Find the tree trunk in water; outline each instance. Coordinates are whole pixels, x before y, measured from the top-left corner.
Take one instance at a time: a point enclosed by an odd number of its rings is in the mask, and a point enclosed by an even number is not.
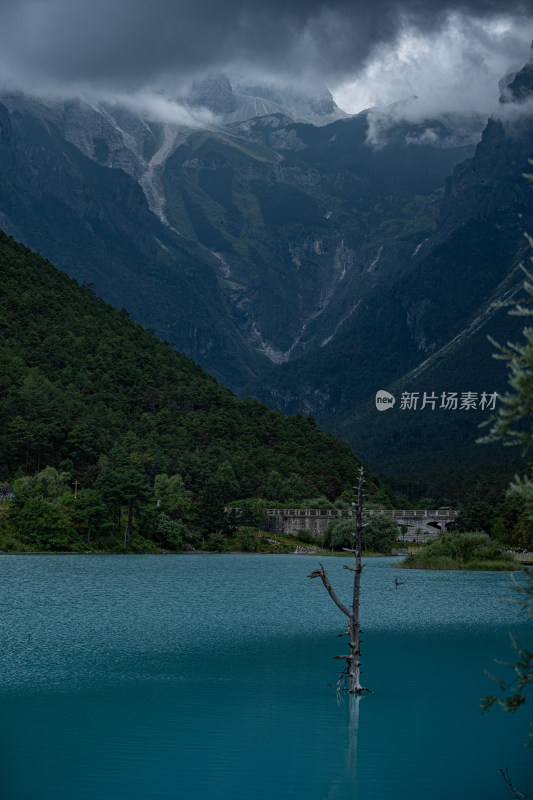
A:
[[[358,493],[358,499],[356,509],[355,559],[356,565],[354,575],[352,609],[349,621],[350,642],[349,693],[360,693],[363,689],[360,683],[360,669],[361,665],[359,612],[361,575],[363,567],[362,562],[362,517],[363,505],[362,501],[363,495],[362,489],[364,480],[362,467],[359,472]]]
[[[361,693],[353,695],[349,698],[349,737],[347,759],[348,773],[350,777],[351,789],[351,794],[354,799],[357,797],[357,754],[359,725],[360,709]]]
[[[359,694],[365,691],[371,691],[360,684],[361,664],[359,610],[361,574],[363,568],[362,561],[362,528],[364,470],[360,467],[357,491],[355,549],[342,548],[355,554],[355,568],[344,565],[344,568],[354,573],[352,607],[348,608],[340,601],[332,587],[322,564],[319,565],[320,569],[313,572],[308,577],[313,578],[320,577],[331,598],[343,613],[348,617],[349,655],[340,655],[333,658],[345,661],[345,666],[337,683],[337,691],[347,688],[348,692],[352,694]]]

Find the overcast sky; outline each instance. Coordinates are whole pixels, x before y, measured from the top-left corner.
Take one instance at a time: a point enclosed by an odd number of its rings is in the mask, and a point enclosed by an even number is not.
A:
[[[425,0],[201,0],[0,0],[0,84],[39,91],[45,89],[62,93],[93,92],[107,96],[145,93],[162,89],[178,95],[185,84],[209,70],[234,70],[277,80],[312,84],[318,79],[325,81],[341,107],[352,113],[369,106],[392,102],[413,94],[435,108],[489,112],[498,98],[497,82],[509,67],[526,62],[533,33],[533,0],[472,0],[468,2]]]

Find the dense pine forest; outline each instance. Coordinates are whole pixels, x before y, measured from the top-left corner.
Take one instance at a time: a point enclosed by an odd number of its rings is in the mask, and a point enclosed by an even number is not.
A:
[[[286,417],[252,399],[240,400],[172,346],[130,320],[125,310],[117,311],[41,257],[0,232],[0,328],[1,388],[0,475],[4,496],[14,493],[14,499],[4,505],[1,521],[4,548],[79,550],[84,548],[149,550],[158,547],[202,546],[211,535],[210,545],[220,547],[220,537],[231,535],[234,525],[223,512],[224,505],[238,501],[243,510],[239,523],[257,523],[265,502],[324,504],[349,500],[359,460],[347,445],[320,431],[311,416]],[[369,492],[378,501],[390,503],[386,488],[375,479],[369,481]]]

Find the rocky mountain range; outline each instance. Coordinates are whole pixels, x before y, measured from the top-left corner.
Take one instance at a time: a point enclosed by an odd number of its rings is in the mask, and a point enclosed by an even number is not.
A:
[[[326,92],[311,97],[213,75],[195,86],[183,106],[191,116],[163,120],[120,105],[4,93],[0,98],[0,227],[81,281],[93,283],[95,291],[174,344],[241,395],[251,394],[284,411],[312,413],[321,425],[346,439],[374,467],[390,472],[408,464],[409,475],[450,470],[460,453],[472,452],[480,416],[403,414],[378,414],[373,401],[376,391],[503,391],[506,375],[491,357],[486,335],[513,335],[512,321],[492,304],[511,296],[520,284],[519,262],[528,254],[523,231],[533,230],[531,191],[523,177],[533,150],[532,68],[529,64],[504,82],[500,113],[483,123],[474,115],[407,121],[399,109],[371,110],[346,118]]]
[[[193,109],[206,109],[216,116],[218,123],[228,124],[245,121],[257,117],[281,114],[294,121],[320,125],[325,125],[348,115],[338,107],[327,87],[314,86],[310,89],[294,88],[283,86],[270,85],[241,76],[228,76],[223,73],[214,73],[194,83],[188,96],[183,99],[184,104]]]

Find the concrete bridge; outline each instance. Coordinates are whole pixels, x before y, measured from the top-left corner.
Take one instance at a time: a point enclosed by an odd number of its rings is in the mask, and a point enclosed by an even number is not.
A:
[[[416,541],[425,542],[435,538],[446,529],[448,524],[454,520],[458,512],[451,508],[413,510],[367,509],[362,512],[366,518],[381,515],[385,515],[393,518],[398,524],[407,526],[407,533],[399,534],[406,541]],[[355,510],[315,509],[267,509],[266,513],[268,517],[268,528],[273,534],[294,533],[300,529],[315,535],[322,535],[331,522],[338,519],[350,519],[355,517]]]

